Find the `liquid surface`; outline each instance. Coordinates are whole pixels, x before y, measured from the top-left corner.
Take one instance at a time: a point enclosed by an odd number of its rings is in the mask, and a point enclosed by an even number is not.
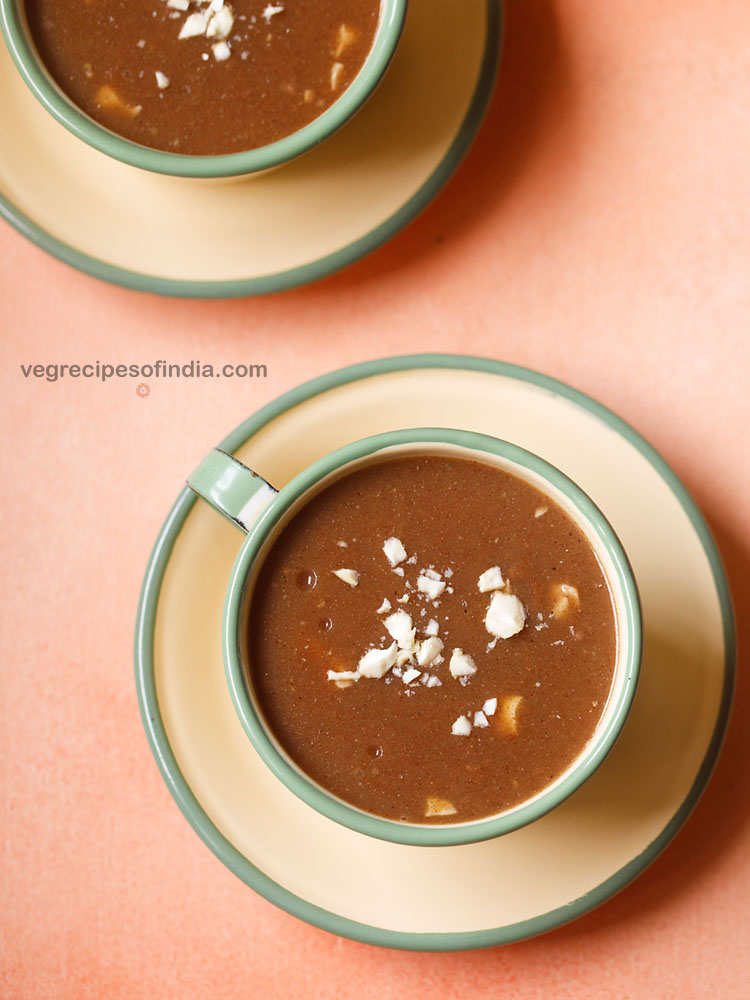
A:
[[[278,140],[309,124],[337,99],[359,72],[371,47],[379,17],[380,0],[281,0],[273,4],[251,0],[232,0],[215,13],[221,17],[200,34],[179,39],[189,17],[208,15],[209,2],[171,0],[186,10],[167,5],[166,0],[27,0],[25,8],[30,30],[41,59],[58,85],[79,108],[104,126],[139,144],[167,151],[193,155],[213,155],[249,150]]]
[[[315,496],[285,527],[262,566],[251,602],[248,644],[251,677],[266,721],[291,758],[321,786],[368,812],[398,820],[441,823],[478,819],[525,801],[559,776],[581,751],[594,732],[611,688],[616,656],[615,617],[606,578],[584,534],[551,499],[509,473],[474,461],[433,456],[390,460],[352,473]],[[369,647],[388,648],[393,641],[383,622],[399,609],[411,616],[416,642],[424,642],[436,621],[444,658],[423,667],[409,662],[379,677],[337,682],[328,679],[328,671],[354,671]],[[492,566],[500,566],[504,593],[516,595],[525,609],[525,623],[517,634],[494,641],[483,622],[493,594],[479,592],[478,578]],[[451,675],[451,656],[456,647],[472,657],[477,672],[464,678]],[[446,585],[435,599],[419,591],[419,575],[428,569]],[[400,539],[408,558],[393,568],[382,549],[386,538]],[[461,716],[471,723],[469,735],[453,735],[453,727]],[[355,587],[333,574],[351,568],[359,575]],[[476,716],[491,699],[497,699],[496,712]],[[408,669],[421,669],[420,677],[405,683]],[[386,598],[391,610],[380,610]]]

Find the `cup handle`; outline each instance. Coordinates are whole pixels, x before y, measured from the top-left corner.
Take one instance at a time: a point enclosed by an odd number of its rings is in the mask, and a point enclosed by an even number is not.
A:
[[[200,497],[226,518],[245,532],[249,531],[278,492],[275,488],[229,453],[216,448],[209,452],[187,479],[187,485]]]

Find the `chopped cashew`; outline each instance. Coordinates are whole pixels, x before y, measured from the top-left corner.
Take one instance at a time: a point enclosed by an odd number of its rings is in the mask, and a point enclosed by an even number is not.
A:
[[[327,679],[334,682],[337,688],[347,688],[353,685],[354,682],[358,681],[361,675],[358,671],[343,671],[329,670],[327,673]]]
[[[396,662],[396,666],[402,667],[408,663],[412,663],[414,660],[414,651],[410,649],[406,649],[404,650],[400,650],[397,656]]]
[[[343,63],[337,61],[333,63],[331,69],[330,80],[331,90],[336,90],[338,87],[340,78],[344,69]]]
[[[553,585],[552,590],[553,599],[552,604],[552,616],[558,619],[566,617],[570,612],[579,610],[580,604],[580,600],[579,593],[576,587],[565,583]]]
[[[475,664],[471,656],[464,653],[461,648],[455,648],[452,653],[449,668],[451,675],[455,678],[473,675],[477,669]]]
[[[505,639],[513,636],[523,629],[525,622],[525,611],[519,599],[515,595],[494,591],[484,621],[488,632],[496,637]]]
[[[454,805],[446,799],[430,798],[425,802],[425,816],[454,816],[458,811]]]
[[[405,611],[399,610],[385,619],[384,624],[386,629],[394,640],[397,642],[400,649],[413,649],[415,642],[415,630],[412,626],[412,618]]]
[[[512,695],[503,697],[495,721],[503,733],[512,735],[517,732],[518,724],[518,720],[517,716],[519,707],[523,699],[522,695]]]
[[[421,666],[426,666],[433,662],[438,655],[442,652],[443,644],[439,638],[435,637],[430,637],[422,642],[419,646],[417,653],[417,663]]]
[[[361,675],[368,678],[382,678],[396,662],[398,648],[395,642],[386,649],[370,649],[360,660],[358,666],[358,670]]]
[[[184,22],[178,35],[178,39],[185,39],[205,34],[208,20],[208,11],[199,11],[189,15]]]
[[[129,105],[114,88],[108,85],[103,85],[98,88],[95,98],[97,104],[105,110],[116,112],[131,118],[135,117],[141,112],[141,105]]]
[[[276,15],[284,11],[284,6],[280,4],[274,5],[268,4],[262,12],[262,16],[265,20],[267,24],[270,24],[271,18]]]
[[[430,574],[430,571],[425,571],[419,575],[417,583],[418,591],[425,594],[430,600],[434,600],[440,596],[445,589],[446,584],[443,580],[436,578],[437,574]]]
[[[493,566],[480,575],[478,582],[478,590],[483,593],[503,589],[505,583],[499,566]]]
[[[426,799],[425,817],[429,817],[453,815],[457,813],[455,806],[448,800],[436,797],[430,797]]]
[[[472,725],[468,718],[464,715],[462,715],[452,724],[451,733],[454,735],[467,736],[471,734]]]
[[[356,41],[358,36],[356,30],[345,23],[341,23],[338,30],[336,46],[333,52],[334,58],[338,59],[348,47]]]
[[[407,558],[407,554],[402,543],[398,538],[390,537],[384,543],[382,548],[391,566],[395,567]]]

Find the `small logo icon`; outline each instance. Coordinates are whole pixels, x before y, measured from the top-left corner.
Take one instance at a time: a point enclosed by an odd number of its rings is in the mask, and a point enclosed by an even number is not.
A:
[[[148,397],[150,394],[150,389],[147,383],[139,383],[136,388],[136,393],[139,397],[144,398]]]

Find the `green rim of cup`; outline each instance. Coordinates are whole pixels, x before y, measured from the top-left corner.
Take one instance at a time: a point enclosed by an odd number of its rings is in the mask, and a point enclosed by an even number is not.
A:
[[[118,135],[95,121],[78,108],[60,89],[42,65],[27,28],[22,0],[0,0],[2,28],[11,55],[23,79],[37,99],[56,120],[89,145],[114,158],[145,170],[168,175],[196,178],[217,178],[247,175],[276,167],[299,156],[325,141],[354,115],[374,91],[390,63],[402,31],[408,0],[381,0],[380,19],[372,47],[360,71],[339,99],[308,125],[277,142],[252,150],[216,156],[191,156],[152,149],[138,144]]]
[[[223,642],[225,669],[232,700],[242,725],[265,764],[298,797],[327,817],[360,833],[388,841],[419,846],[444,846],[471,843],[503,835],[534,821],[568,798],[600,765],[616,741],[631,706],[637,684],[642,650],[642,628],[639,598],[633,572],[617,535],[598,507],[573,481],[545,460],[509,442],[473,432],[436,428],[389,432],[369,437],[341,448],[315,462],[284,487],[250,531],[238,555],[232,571],[224,609]],[[253,700],[241,650],[241,632],[246,620],[247,580],[270,534],[289,509],[311,488],[344,465],[399,445],[445,444],[502,457],[540,476],[568,498],[609,554],[623,597],[619,626],[629,637],[619,690],[613,691],[614,702],[606,724],[597,732],[578,759],[573,772],[515,809],[484,819],[464,823],[433,825],[408,824],[383,818],[365,812],[328,793],[291,762],[271,736]]]

